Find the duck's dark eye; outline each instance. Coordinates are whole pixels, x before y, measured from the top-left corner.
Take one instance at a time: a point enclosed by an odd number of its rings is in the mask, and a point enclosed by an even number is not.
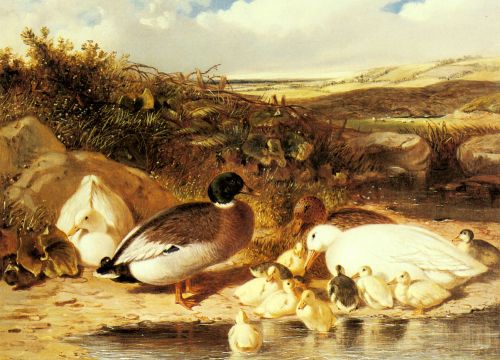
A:
[[[86,215],[85,220],[88,220],[90,218],[87,216]]]
[[[163,249],[163,254],[168,254],[173,253],[180,250],[180,248],[174,245],[173,245],[168,248],[164,250]]]
[[[316,234],[313,234],[312,237],[314,240],[316,236]]]

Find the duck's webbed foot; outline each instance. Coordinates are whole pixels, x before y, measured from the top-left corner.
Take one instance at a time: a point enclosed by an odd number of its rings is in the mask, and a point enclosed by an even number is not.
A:
[[[198,301],[191,297],[189,298],[184,298],[182,292],[183,285],[182,282],[179,282],[175,284],[175,303],[180,305],[184,307],[189,310],[192,310],[192,307],[198,305]]]
[[[193,286],[191,278],[189,278],[185,280],[185,291],[188,293],[192,294],[196,294],[200,292],[198,288],[194,286]]]

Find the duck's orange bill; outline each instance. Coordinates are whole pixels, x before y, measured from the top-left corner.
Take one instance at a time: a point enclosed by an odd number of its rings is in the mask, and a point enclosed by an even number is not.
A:
[[[305,271],[309,271],[308,270],[314,263],[314,262],[318,257],[321,253],[317,251],[312,250],[308,252],[308,254],[305,265]]]
[[[389,285],[397,284],[397,280],[395,277],[394,279],[387,283]]]
[[[360,276],[359,272],[357,273],[355,273],[351,278],[354,280],[359,278]]]
[[[304,301],[300,301],[297,307],[297,309],[301,310],[305,308],[306,304],[306,302]]]
[[[456,237],[452,239],[452,243],[455,244],[459,243],[460,238],[458,237],[460,236],[456,236]]]
[[[79,229],[80,228],[76,225],[75,225],[68,231],[67,236],[70,237],[68,236],[73,236]]]

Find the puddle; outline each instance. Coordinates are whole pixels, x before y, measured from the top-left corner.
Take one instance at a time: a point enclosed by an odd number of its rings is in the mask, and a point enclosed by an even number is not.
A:
[[[259,359],[374,359],[498,359],[500,355],[500,308],[484,312],[452,318],[406,320],[400,319],[345,319],[330,333],[325,335],[307,330],[299,321],[288,321],[264,320],[261,324],[264,335],[264,345],[259,354],[245,357]],[[227,341],[227,334],[232,324],[216,323],[212,324],[162,323],[148,323],[107,329],[91,335],[71,338],[69,341],[85,348],[91,356],[97,359],[221,359],[242,358],[231,354]]]

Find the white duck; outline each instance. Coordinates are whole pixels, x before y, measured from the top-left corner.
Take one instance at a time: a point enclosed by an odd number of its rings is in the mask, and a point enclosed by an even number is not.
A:
[[[425,308],[426,309],[438,305],[451,296],[451,293],[434,282],[427,280],[420,280],[412,281],[408,272],[404,271],[397,276],[391,283],[397,282],[394,292],[396,299],[403,304],[415,308],[415,314],[423,314]]]
[[[230,330],[228,334],[228,340],[231,350],[238,353],[254,353],[258,352],[262,345],[263,341],[262,333],[254,325],[250,324],[247,314],[242,310],[240,309],[236,318],[236,323]]]
[[[282,289],[282,282],[279,277],[279,272],[275,266],[270,266],[268,270],[268,276],[265,278],[255,278],[242,285],[235,290],[234,295],[239,299],[241,304],[254,306],[258,306],[260,304],[269,296],[275,292]]]
[[[318,225],[309,232],[307,239],[307,247],[309,251],[306,269],[310,267],[320,252],[326,252],[326,261],[328,269],[333,273],[336,264],[343,264],[347,276],[351,276],[362,266],[367,265],[378,270],[377,275],[383,277],[385,281],[389,281],[403,271],[407,271],[413,279],[420,279],[431,280],[448,289],[463,283],[472,277],[487,271],[487,267],[460,251],[449,242],[440,236],[425,229],[414,226],[394,224],[373,224],[360,226],[343,232],[335,226],[329,225]]]
[[[294,276],[304,276],[305,272],[306,256],[306,252],[302,243],[303,242],[297,242],[293,248],[286,251],[277,258],[276,262],[285,266],[291,271]]]
[[[66,202],[61,209],[56,226],[68,235],[69,240],[73,242],[79,252],[82,264],[88,266],[98,266],[102,258],[113,255],[114,251],[121,240],[134,226],[134,221],[130,210],[120,196],[106,186],[101,179],[94,175],[88,175],[83,178],[78,189]]]
[[[386,282],[380,277],[372,275],[372,269],[368,266],[363,266],[358,273],[353,276],[353,279],[359,278],[356,284],[361,297],[367,305],[374,309],[393,308],[393,302],[392,291]]]
[[[315,294],[310,290],[305,290],[302,294],[296,309],[296,313],[298,317],[305,325],[308,329],[323,332],[327,332],[335,325],[336,319],[328,303],[316,298]]]
[[[275,292],[269,296],[256,308],[255,313],[256,314],[265,318],[278,318],[284,316],[295,314],[300,295],[299,291],[296,287],[296,283],[294,279],[288,279],[283,281],[283,289]]]

